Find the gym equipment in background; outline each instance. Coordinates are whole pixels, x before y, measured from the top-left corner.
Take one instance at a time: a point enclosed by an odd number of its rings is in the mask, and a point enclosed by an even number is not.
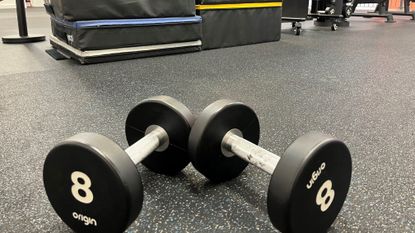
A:
[[[40,42],[45,40],[45,36],[41,35],[29,34],[28,35],[27,22],[25,7],[25,0],[16,0],[16,8],[18,25],[19,35],[4,36],[2,39],[3,43],[8,44],[18,44],[25,43]]]
[[[243,45],[266,42],[276,41],[280,40],[281,28],[281,8],[282,4],[281,0],[259,0],[255,1],[243,0],[196,0],[196,13],[202,17],[202,44],[203,49],[210,49]]]
[[[151,170],[163,174],[172,175],[176,174],[189,164],[187,149],[188,138],[194,119],[192,113],[180,102],[170,97],[164,96],[158,96],[141,101],[128,115],[126,122],[126,137],[130,146],[125,151],[113,141],[104,136],[93,133],[82,133],[74,136],[62,142],[53,148],[48,155],[44,164],[43,177],[46,193],[54,209],[63,221],[76,232],[104,232],[113,233],[123,232],[137,217],[142,207],[143,199],[143,186],[136,165],[141,162],[145,166]]]
[[[411,12],[410,9],[410,2],[414,0],[403,0],[402,2],[404,6],[404,8],[403,12],[390,12],[389,9],[389,0],[353,0],[353,4],[352,11],[353,12],[352,16],[363,17],[368,18],[377,17],[384,18],[386,19],[385,23],[393,23],[395,22],[393,16],[393,15],[406,16],[410,16],[414,21],[415,19],[415,12]],[[372,12],[368,12],[364,13],[360,12],[355,12],[356,8],[357,8],[358,4],[371,4],[369,3],[376,4],[377,4],[376,9]]]
[[[349,21],[346,20],[351,16],[352,10],[352,5],[351,0],[312,0],[312,4],[310,13],[308,17],[317,19],[313,22],[317,26],[330,26],[332,31],[336,31],[338,28],[338,26],[345,27],[349,27]]]
[[[282,22],[291,22],[292,24],[292,29],[295,34],[296,35],[300,35],[302,30],[302,23],[300,22],[303,22],[307,20],[308,13],[308,9],[309,1],[307,0],[291,0],[289,1],[285,1],[282,10]]]
[[[249,163],[271,175],[267,201],[268,213],[272,224],[279,230],[283,232],[326,232],[336,218],[342,207],[347,195],[350,186],[352,167],[351,155],[346,145],[341,141],[320,133],[309,133],[295,140],[288,148],[282,158],[258,146],[260,130],[259,121],[254,111],[245,104],[228,100],[219,100],[205,108],[193,125],[189,138],[189,156],[195,168],[209,179],[215,182],[227,181],[236,177],[244,170]]]
[[[384,18],[386,19],[385,23],[393,23],[395,22],[392,14],[388,12],[387,11],[387,0],[353,0],[352,7],[352,16],[357,17],[362,17],[369,18],[373,17]],[[376,10],[374,12],[358,13],[355,12],[356,9],[358,4],[377,4]]]
[[[122,0],[116,1],[106,0],[102,1],[94,0],[83,0],[75,2],[66,0],[54,0],[44,5],[51,17],[52,27],[52,35],[50,39],[53,50],[47,52],[59,60],[59,54],[78,60],[82,64],[94,63],[143,57],[178,53],[201,51],[201,17],[195,15],[195,4],[193,0],[171,1],[158,0],[150,1],[136,1]]]
[[[415,12],[413,11],[411,11],[410,6],[411,2],[415,2],[415,0],[405,0],[401,1],[401,3],[403,6],[403,11],[389,11],[389,0],[387,0],[388,3],[386,5],[386,10],[393,15],[402,16],[409,16],[413,19],[411,20],[415,20]]]
[[[350,0],[313,0],[310,13],[309,12],[309,0],[289,0],[291,1],[284,2],[284,6],[282,10],[282,22],[292,22],[292,30],[296,35],[300,35],[302,30],[302,26],[301,22],[310,19],[316,18],[314,24],[317,26],[326,26],[331,27],[331,30],[336,31],[338,28],[338,26],[349,26],[349,22],[347,20],[350,16],[352,12],[352,6]]]

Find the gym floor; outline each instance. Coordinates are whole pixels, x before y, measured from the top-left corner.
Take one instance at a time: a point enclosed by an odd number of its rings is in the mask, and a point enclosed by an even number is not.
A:
[[[353,176],[348,197],[330,232],[415,232],[415,23],[407,17],[396,17],[397,24],[385,24],[383,19],[351,18],[351,27],[332,32],[327,28],[317,28],[310,22],[305,23],[303,35],[298,37],[291,33],[289,24],[283,25],[282,39],[278,42],[184,54],[83,66],[71,60],[55,61],[43,51],[50,47],[49,42],[21,45],[0,45],[0,232],[72,232],[55,213],[48,201],[43,187],[42,170],[44,160],[49,150],[62,140],[80,132],[95,132],[108,136],[124,147],[128,146],[123,132],[126,114],[142,99],[157,95],[169,95],[180,100],[196,113],[215,100],[222,98],[229,98],[247,103],[258,112],[262,128],[260,145],[278,154],[282,154],[287,146],[297,137],[309,131],[322,131],[345,141],[351,150],[353,161]],[[210,183],[190,165],[179,176],[171,177],[156,174],[139,165],[145,189],[145,199],[142,213],[126,232],[275,232],[268,218],[266,207],[266,196],[270,176],[250,165],[238,179],[219,185]],[[29,32],[50,35],[50,23],[44,9],[28,9]],[[0,10],[0,36],[17,33],[17,28],[14,10]]]

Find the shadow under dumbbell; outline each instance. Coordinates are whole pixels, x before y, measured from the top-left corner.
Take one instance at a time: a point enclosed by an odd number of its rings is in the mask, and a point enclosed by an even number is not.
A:
[[[195,194],[210,195],[217,196],[217,192],[224,192],[229,198],[233,197],[234,203],[236,205],[241,204],[237,202],[239,199],[253,207],[260,210],[265,216],[267,215],[266,198],[266,192],[264,192],[265,188],[261,187],[257,188],[258,184],[258,180],[252,181],[252,183],[256,183],[255,187],[247,181],[247,176],[245,171],[241,175],[233,180],[222,183],[217,183],[210,181],[205,178],[200,179],[189,176],[187,176],[188,180],[188,184],[191,192]],[[267,181],[261,180],[260,186],[267,187]]]
[[[260,211],[264,213],[264,215],[267,215],[267,208],[266,204],[267,202],[266,197],[266,193],[262,190],[251,187],[250,185],[239,178],[235,179],[224,184],[235,193],[245,200],[247,204],[248,203],[254,207],[260,209]]]
[[[265,193],[260,193],[260,187],[251,184],[257,184],[256,179],[248,179],[245,173],[235,180],[219,184],[209,181],[194,169],[190,165],[175,176],[166,176],[155,173],[139,165],[139,169],[142,176],[145,194],[143,211],[138,221],[133,226],[133,230],[138,229],[141,231],[174,227],[182,232],[244,232],[261,231],[270,232],[274,231],[266,213],[266,204]],[[249,227],[242,224],[247,221],[255,223]],[[192,221],[194,224],[185,224]],[[261,182],[259,185],[266,185]]]

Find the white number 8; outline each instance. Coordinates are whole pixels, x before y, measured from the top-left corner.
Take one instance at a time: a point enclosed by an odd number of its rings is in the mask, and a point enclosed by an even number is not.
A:
[[[316,203],[319,207],[320,206],[321,211],[324,212],[329,208],[333,201],[335,196],[335,192],[332,188],[332,184],[331,180],[328,180],[323,183],[318,192],[316,198]],[[325,196],[322,196],[325,189],[326,191],[324,195]]]
[[[91,203],[93,200],[93,194],[91,190],[89,188],[91,187],[92,183],[90,179],[85,173],[77,171],[74,171],[71,175],[71,180],[73,184],[71,188],[72,195],[73,195],[75,199],[82,203],[87,204]],[[83,195],[82,195],[78,192],[81,190],[83,191]]]

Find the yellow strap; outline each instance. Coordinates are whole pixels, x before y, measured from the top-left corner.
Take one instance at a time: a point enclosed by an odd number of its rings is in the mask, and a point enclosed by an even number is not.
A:
[[[280,7],[282,6],[282,2],[265,2],[261,3],[247,3],[227,4],[220,4],[200,5],[196,5],[196,9],[199,10],[204,10],[223,9],[237,9],[256,8],[263,8]]]

